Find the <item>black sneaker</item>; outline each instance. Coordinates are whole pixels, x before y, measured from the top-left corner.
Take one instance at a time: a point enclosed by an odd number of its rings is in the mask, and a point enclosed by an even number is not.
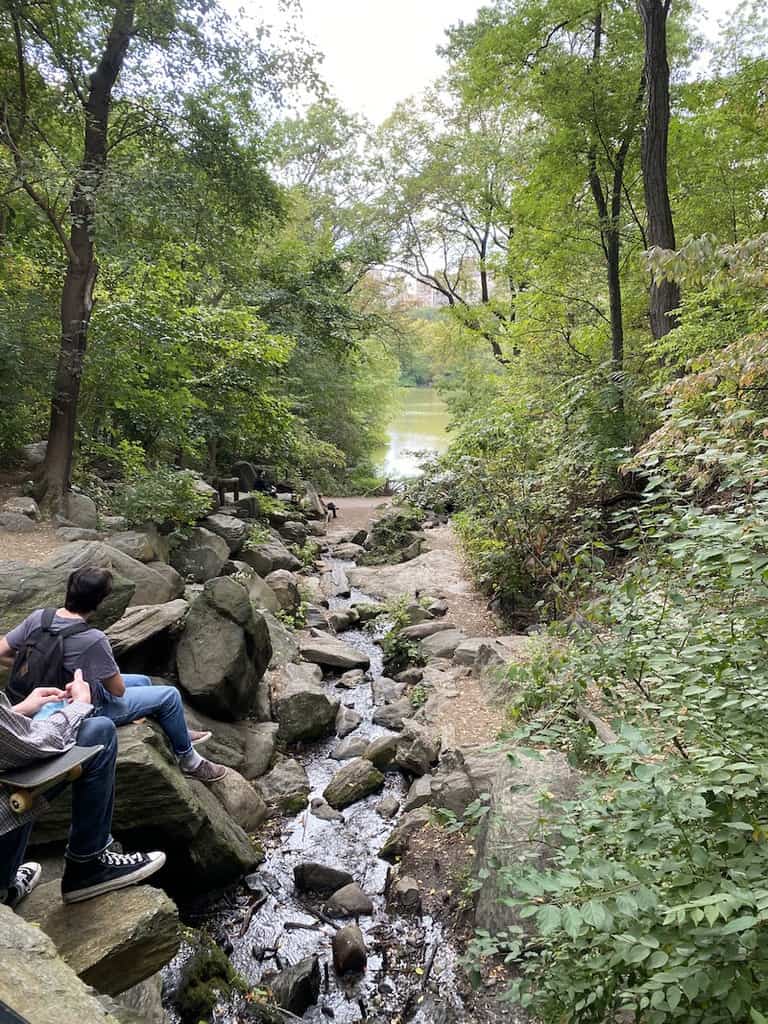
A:
[[[28,862],[21,865],[17,871],[14,881],[7,892],[6,905],[15,909],[33,890],[41,880],[42,868],[40,864],[35,862]]]
[[[165,854],[161,852],[122,854],[106,851],[97,857],[86,862],[66,860],[61,886],[63,903],[71,903],[84,900],[143,881],[162,868],[166,860]]]

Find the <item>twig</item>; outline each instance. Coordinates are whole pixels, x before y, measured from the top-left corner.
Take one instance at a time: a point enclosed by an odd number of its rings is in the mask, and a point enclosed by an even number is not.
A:
[[[245,917],[239,933],[239,937],[242,938],[247,932],[254,914],[259,909],[267,902],[268,896],[264,895],[254,902],[249,909]]]
[[[435,942],[430,953],[425,969],[422,981],[422,988],[425,989],[429,980],[433,967],[438,946],[438,942]]]

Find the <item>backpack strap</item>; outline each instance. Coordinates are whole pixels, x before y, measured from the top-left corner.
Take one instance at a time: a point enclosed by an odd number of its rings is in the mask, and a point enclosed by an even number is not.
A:
[[[41,627],[47,630],[50,630],[55,616],[56,610],[55,608],[49,608],[44,610],[41,619]]]
[[[56,635],[63,639],[86,631],[92,628],[88,623],[82,620],[76,620],[70,625],[56,631]],[[50,631],[56,614],[56,609],[45,609],[41,619],[41,628]]]

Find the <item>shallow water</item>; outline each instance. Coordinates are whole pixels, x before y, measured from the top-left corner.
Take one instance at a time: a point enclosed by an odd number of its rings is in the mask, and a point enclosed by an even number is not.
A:
[[[408,785],[400,771],[387,772],[384,789],[344,810],[344,822],[320,820],[308,811],[282,820],[280,829],[265,845],[266,859],[249,878],[267,893],[267,900],[253,915],[245,932],[241,934],[248,909],[258,897],[239,884],[187,908],[187,921],[208,930],[225,949],[234,965],[252,987],[267,987],[270,973],[317,954],[326,979],[318,1004],[308,1010],[303,1019],[312,1024],[350,1024],[369,1019],[413,1021],[417,1024],[445,1024],[462,1019],[455,951],[443,935],[441,925],[430,918],[390,915],[384,902],[389,864],[378,857],[379,850],[400,816],[385,822],[373,808],[387,794],[403,800]],[[361,978],[337,979],[332,966],[331,941],[335,928],[307,912],[308,907],[321,912],[323,900],[294,892],[293,866],[310,860],[347,869],[374,902],[374,915],[358,919],[368,947],[368,968]],[[382,675],[382,652],[371,632],[349,629],[341,639],[370,656],[372,666],[361,684],[351,691],[335,687],[339,675],[327,676],[322,683],[328,692],[361,714],[363,721],[351,735],[380,736],[389,731],[370,722],[374,709],[371,682]],[[335,772],[345,763],[329,757],[338,740],[336,736],[289,751],[302,762],[310,778],[311,797],[319,796]],[[173,990],[190,949],[186,945],[165,971],[166,991]],[[222,1004],[214,1011],[213,1024],[233,1024],[240,1019],[234,1006]],[[370,599],[354,589],[349,599],[331,599],[332,609]],[[423,986],[424,969],[432,961],[429,985]],[[309,925],[303,929],[286,927],[288,923]],[[351,920],[338,919],[338,928]]]

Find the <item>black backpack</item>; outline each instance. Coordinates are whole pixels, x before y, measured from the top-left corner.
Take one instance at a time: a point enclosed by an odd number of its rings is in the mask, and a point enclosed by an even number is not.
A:
[[[48,686],[62,688],[71,680],[64,667],[64,646],[66,638],[92,628],[85,621],[79,620],[66,627],[56,630],[51,629],[55,614],[55,609],[46,609],[43,613],[40,625],[31,631],[24,645],[16,653],[6,692],[13,705],[20,702],[37,686]]]

